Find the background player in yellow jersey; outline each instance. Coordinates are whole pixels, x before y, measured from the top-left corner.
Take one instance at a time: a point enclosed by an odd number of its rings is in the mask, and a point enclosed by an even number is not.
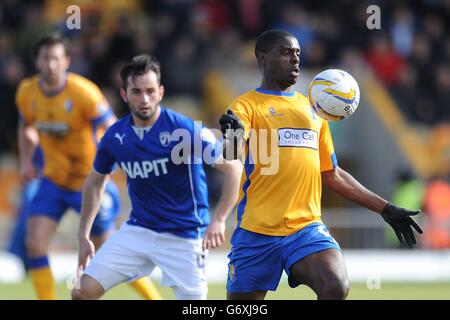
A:
[[[283,270],[288,274],[289,286],[294,287],[303,284],[313,289],[319,299],[346,299],[349,287],[345,263],[340,248],[321,221],[321,188],[322,182],[347,199],[378,213],[392,226],[401,242],[405,241],[410,245],[416,243],[413,228],[420,233],[423,232],[410,216],[420,213],[397,207],[365,188],[348,173],[338,167],[328,123],[314,113],[306,97],[289,89],[299,78],[300,47],[297,39],[290,33],[278,30],[271,30],[261,34],[256,43],[255,52],[263,77],[260,88],[243,94],[234,100],[226,114],[222,115],[220,122],[225,138],[224,157],[229,160],[238,158],[242,152],[245,167],[241,180],[241,189],[237,209],[237,227],[232,236],[227,289],[229,299],[263,299],[268,290],[276,290]],[[261,160],[261,152],[267,149],[270,162],[277,162],[273,170],[265,170],[270,164]]]
[[[87,79],[75,74],[67,72],[70,60],[67,42],[57,34],[52,34],[38,41],[33,49],[33,57],[39,74],[21,81],[16,94],[16,102],[21,118],[19,129],[19,139],[21,174],[25,183],[38,177],[36,169],[32,161],[34,151],[38,145],[42,148],[44,164],[42,177],[39,177],[39,188],[31,204],[30,217],[28,221],[26,243],[32,280],[39,299],[56,299],[55,287],[47,255],[51,238],[55,232],[59,221],[68,208],[72,208],[79,212],[81,208],[81,190],[94,158],[97,145],[96,133],[102,132],[114,122],[115,118],[105,98],[98,87]],[[114,228],[114,222],[118,212],[118,192],[111,182],[107,188],[111,205],[103,208],[95,222],[91,235],[96,246],[100,246]],[[146,298],[159,298],[158,293],[148,278],[143,278],[132,284]]]

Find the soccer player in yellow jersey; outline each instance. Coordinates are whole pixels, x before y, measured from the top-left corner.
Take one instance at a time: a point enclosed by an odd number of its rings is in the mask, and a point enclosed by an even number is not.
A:
[[[224,156],[227,160],[242,158],[245,166],[241,177],[241,190],[237,207],[237,227],[232,236],[227,287],[228,299],[264,299],[268,290],[276,291],[283,269],[287,273],[289,286],[294,287],[303,284],[313,289],[319,299],[345,299],[348,293],[349,285],[344,259],[340,248],[321,220],[321,194],[322,182],[347,199],[378,213],[392,226],[401,242],[405,241],[410,245],[416,243],[413,228],[420,233],[423,232],[410,216],[420,213],[397,207],[363,187],[349,174],[338,166],[327,121],[317,116],[313,111],[306,97],[290,90],[299,77],[300,47],[297,39],[290,33],[279,30],[270,30],[259,36],[255,48],[255,54],[263,75],[261,86],[236,98],[219,122],[225,139]]]
[[[98,87],[87,79],[75,74],[67,72],[70,62],[67,42],[58,35],[54,34],[39,40],[33,49],[33,56],[39,74],[21,81],[16,94],[16,102],[21,118],[19,129],[19,139],[21,174],[24,182],[39,178],[39,189],[32,201],[28,220],[26,242],[29,266],[35,290],[39,299],[56,299],[53,276],[51,272],[47,255],[50,241],[56,230],[59,221],[68,208],[72,208],[79,212],[81,208],[82,188],[95,156],[97,141],[97,132],[102,132],[114,122],[115,118],[105,98]],[[106,188],[108,196],[103,199],[104,203],[94,225],[91,235],[93,241],[98,248],[114,228],[114,222],[118,212],[119,194],[111,182]],[[146,298],[161,298],[148,277],[133,282],[132,286]],[[32,158],[38,144],[42,149],[44,161],[43,175],[38,177]]]

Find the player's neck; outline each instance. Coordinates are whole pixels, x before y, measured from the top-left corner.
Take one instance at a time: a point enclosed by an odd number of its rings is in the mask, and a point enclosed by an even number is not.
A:
[[[50,95],[48,96],[54,95],[60,92],[65,87],[66,83],[67,76],[68,75],[64,74],[55,81],[53,82],[47,81],[42,78],[40,78],[39,85],[42,91],[45,95]]]
[[[261,82],[260,88],[264,90],[278,91],[285,92],[290,92],[292,87],[293,86],[289,86],[287,87],[276,82],[265,79],[263,79],[262,84]]]
[[[161,112],[161,109],[158,105],[157,109],[153,115],[150,119],[143,119],[139,118],[133,114],[132,115],[133,121],[133,125],[136,127],[141,128],[145,128],[151,126],[152,126],[155,124],[159,117]]]

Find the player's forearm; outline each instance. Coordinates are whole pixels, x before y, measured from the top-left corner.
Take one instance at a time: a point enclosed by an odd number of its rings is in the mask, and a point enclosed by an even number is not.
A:
[[[240,177],[242,171],[242,167],[241,163],[237,159],[232,161],[227,161],[223,164],[218,169],[224,173],[224,179],[221,196],[219,201],[216,207],[213,219],[221,221],[225,221],[228,216],[231,212],[235,205],[238,198],[239,192]]]
[[[228,161],[239,160],[243,159],[242,158],[243,139],[234,136],[230,138],[225,138],[223,144],[223,148],[222,152],[223,158],[227,160]]]
[[[83,190],[82,203],[80,226],[78,234],[79,239],[83,238],[84,239],[89,238],[90,233],[96,216],[100,206],[100,202],[106,185],[107,177],[98,174],[94,172],[91,172],[88,177],[86,181],[85,186]]]
[[[369,190],[362,185],[348,173],[340,168],[336,168],[335,172],[323,173],[323,181],[333,190],[348,200],[380,214],[386,205],[387,201],[378,195]]]
[[[19,152],[20,160],[22,165],[32,162],[33,155],[35,150],[39,143],[39,137],[37,131],[33,127],[29,126],[24,126],[23,124],[19,124],[18,135]]]
[[[112,115],[107,118],[100,126],[102,129],[106,130],[117,121],[117,119],[113,113]]]

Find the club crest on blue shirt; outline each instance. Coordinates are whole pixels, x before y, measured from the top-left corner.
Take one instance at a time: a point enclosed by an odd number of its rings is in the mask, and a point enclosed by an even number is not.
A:
[[[70,100],[66,100],[64,103],[64,108],[67,113],[71,112],[73,107],[73,102]]]
[[[165,147],[169,145],[171,141],[171,136],[170,132],[166,131],[162,132],[160,132],[159,137],[160,142],[162,146],[166,146]]]

